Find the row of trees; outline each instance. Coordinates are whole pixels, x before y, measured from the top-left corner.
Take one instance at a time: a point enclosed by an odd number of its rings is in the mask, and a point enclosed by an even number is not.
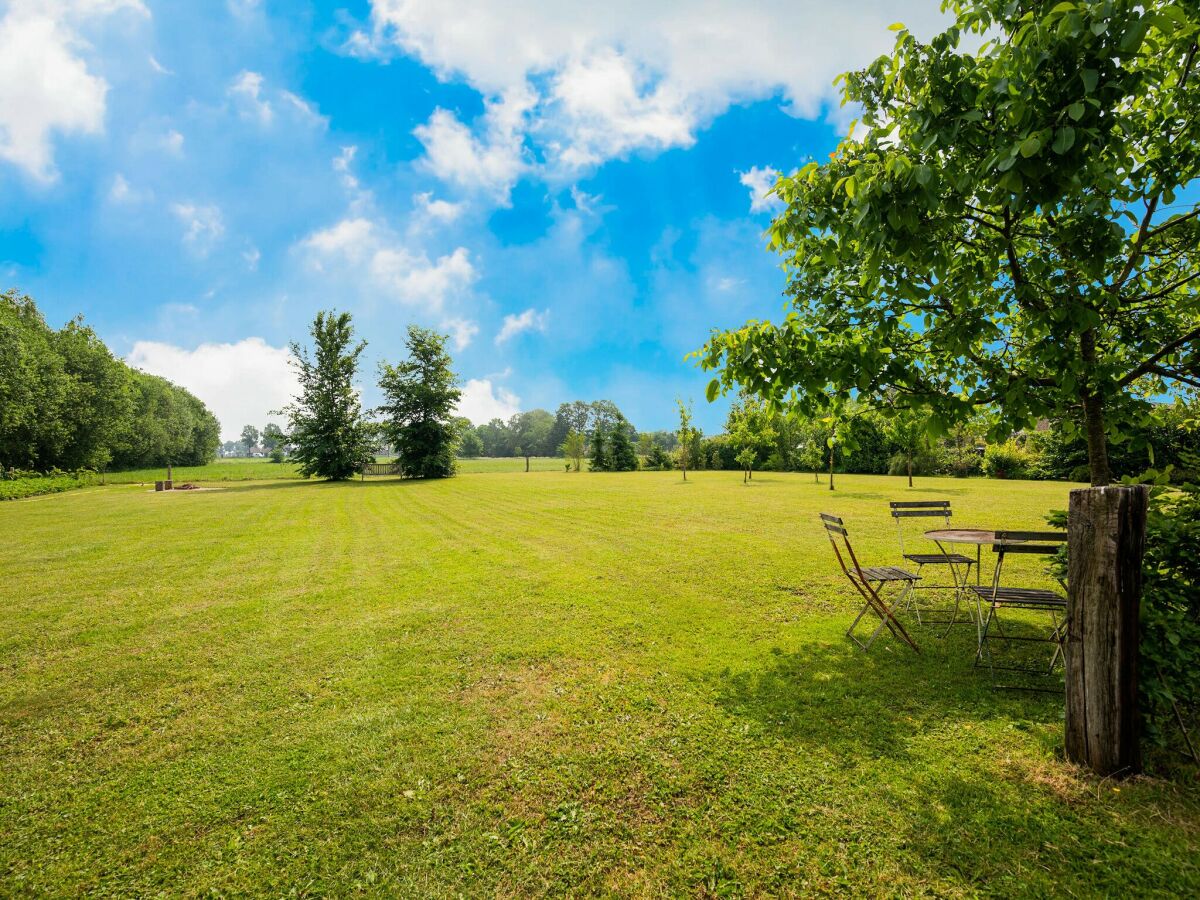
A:
[[[114,355],[79,317],[57,330],[50,328],[32,298],[11,290],[0,295],[0,467],[36,470],[128,468],[168,465],[201,465],[213,458],[219,443],[219,422],[197,397],[167,380],[132,369]]]
[[[378,372],[384,402],[373,411],[383,419],[370,422],[364,413],[354,383],[366,341],[355,341],[350,314],[319,311],[311,327],[312,350],[292,341],[291,349],[300,384],[300,394],[282,411],[288,421],[287,443],[302,475],[336,480],[350,477],[373,459],[381,442],[392,447],[400,473],[408,477],[439,478],[453,475],[460,428],[452,414],[461,396],[444,335],[410,324],[405,341],[409,357],[395,365],[381,361]]]
[[[464,457],[486,456],[491,457],[551,456],[560,453],[569,435],[573,433],[581,435],[588,441],[597,432],[610,433],[618,429],[623,430],[642,455],[649,453],[651,446],[656,445],[669,452],[677,445],[677,436],[670,431],[639,432],[611,400],[585,401],[577,400],[561,404],[553,414],[543,409],[535,409],[515,414],[507,420],[497,418],[475,427],[467,419],[460,419],[460,455]]]
[[[233,455],[239,453],[249,453],[257,446],[269,453],[277,449],[281,449],[287,444],[287,436],[278,424],[272,422],[265,425],[261,430],[256,426],[248,424],[242,427],[239,441],[227,441],[222,444],[222,450],[228,455]]]

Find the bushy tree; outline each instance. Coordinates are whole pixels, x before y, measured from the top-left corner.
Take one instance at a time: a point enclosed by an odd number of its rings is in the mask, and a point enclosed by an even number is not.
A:
[[[722,373],[710,386],[710,397],[737,384],[777,402],[791,395],[812,415],[849,398],[927,408],[936,436],[983,408],[990,412],[990,437],[998,441],[1047,417],[1081,429],[1087,444],[1090,478],[1096,486],[1110,483],[1109,441],[1145,415],[1149,397],[1200,383],[1200,204],[1185,191],[1200,175],[1199,6],[1165,0],[1090,0],[1026,2],[954,0],[955,25],[926,45],[901,28],[894,53],[845,78],[845,99],[863,108],[862,123],[827,162],[813,162],[778,181],[773,192],[786,206],[770,229],[770,244],[783,254],[793,312],[780,324],[758,323],[714,336],[702,353],[703,364]],[[961,49],[963,34],[979,49]]]
[[[377,410],[384,415],[383,430],[396,453],[402,474],[409,477],[436,478],[448,477],[454,475],[458,430],[454,420],[454,412],[461,397],[456,375],[451,369],[452,361],[446,348],[447,336],[410,324],[406,340],[409,358],[395,366],[380,363],[380,387],[386,400]]]
[[[895,449],[889,465],[889,474],[898,474],[903,471],[907,476],[908,487],[913,487],[913,476],[914,468],[919,462],[925,464],[922,468],[927,468],[931,452],[927,417],[922,411],[907,409],[893,410],[891,416],[885,416],[885,432]]]
[[[536,409],[520,413],[515,416],[512,423],[520,450],[519,455],[525,456],[526,472],[530,470],[530,458],[534,456],[550,456],[553,451],[550,442],[556,419],[546,410]]]
[[[261,435],[261,443],[266,450],[272,451],[286,443],[286,436],[280,426],[275,423],[268,423],[263,429]]]
[[[259,443],[260,433],[258,429],[252,425],[245,425],[241,432],[240,439],[248,454]]]
[[[319,311],[309,331],[315,345],[313,354],[296,342],[291,343],[292,359],[300,384],[300,394],[283,411],[288,419],[288,427],[294,449],[292,455],[304,477],[318,477],[333,480],[346,479],[358,471],[371,455],[368,430],[363,420],[358,392],[353,383],[365,342],[355,343],[350,314]]]
[[[608,453],[609,467],[612,471],[635,471],[638,467],[638,459],[628,431],[625,427],[618,426],[612,430],[609,454]]]
[[[583,434],[579,431],[571,430],[567,434],[560,448],[563,455],[574,467],[574,471],[579,472],[581,468],[582,460],[585,454],[586,440]]]
[[[735,459],[745,472],[745,480],[752,480],[753,468],[774,442],[777,434],[774,424],[774,414],[771,408],[757,397],[744,393],[731,407],[727,420],[726,430],[736,454]]]

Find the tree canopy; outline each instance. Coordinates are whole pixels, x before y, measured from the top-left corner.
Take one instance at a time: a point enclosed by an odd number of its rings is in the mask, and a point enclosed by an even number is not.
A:
[[[386,400],[378,409],[385,417],[382,427],[384,435],[395,450],[402,474],[409,477],[438,478],[453,476],[455,469],[455,457],[459,436],[459,427],[455,419],[455,410],[461,396],[449,353],[446,349],[447,336],[411,324],[407,331],[406,346],[410,357],[394,366],[380,363],[380,385]]]
[[[356,473],[370,455],[369,431],[363,420],[358,392],[353,383],[365,342],[355,344],[350,314],[319,311],[310,328],[315,353],[295,342],[290,345],[300,384],[300,393],[284,411],[288,418],[288,428],[294,449],[292,455],[304,477],[319,477],[332,480],[345,479]]]
[[[1200,385],[1200,206],[1183,198],[1200,173],[1200,84],[1196,68],[1200,13],[1194,5],[1157,0],[1088,0],[1033,2],[964,0],[950,4],[957,24],[925,45],[899,25],[895,52],[844,78],[845,99],[863,108],[861,124],[826,163],[812,162],[776,183],[773,191],[787,206],[770,228],[770,245],[783,255],[791,310],[780,324],[757,322],[713,336],[699,355],[703,367],[721,371],[708,396],[740,385],[777,403],[791,396],[807,413],[821,412],[850,398],[930,409],[930,428],[938,435],[985,407],[997,439],[1046,417],[1084,430],[1093,484],[1109,482],[1108,447],[1147,412],[1149,398]]]

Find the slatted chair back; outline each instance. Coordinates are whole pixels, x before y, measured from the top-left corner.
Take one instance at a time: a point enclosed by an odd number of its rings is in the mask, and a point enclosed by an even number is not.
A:
[[[866,579],[849,540],[848,533],[841,518],[821,512],[820,517],[828,536],[839,564],[844,574],[852,581],[867,585]],[[839,536],[841,540],[842,548],[838,542]],[[843,556],[842,547],[846,550]]]
[[[950,527],[951,521],[951,504],[949,500],[933,500],[931,501],[893,501],[889,503],[891,515],[896,522],[901,555],[906,553],[904,545],[904,523],[906,519],[921,518],[941,518],[945,527]]]
[[[997,560],[993,582],[993,593],[998,589],[1006,554],[1056,555],[1068,539],[1068,533],[1064,531],[999,531],[995,532],[992,548],[997,555]],[[1066,584],[1058,577],[1059,584],[1066,590]]]

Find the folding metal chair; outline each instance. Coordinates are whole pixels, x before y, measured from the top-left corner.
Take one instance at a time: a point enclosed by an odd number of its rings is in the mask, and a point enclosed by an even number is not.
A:
[[[988,586],[969,586],[977,598],[977,604],[988,603],[986,617],[981,607],[978,614],[982,622],[975,662],[976,668],[984,664],[984,656],[991,672],[993,687],[1057,692],[1057,689],[1038,688],[1025,685],[1001,685],[996,682],[995,671],[1009,671],[1038,676],[1053,676],[1056,666],[1062,659],[1066,625],[1066,585],[1058,578],[1063,593],[1041,588],[1028,588],[1005,586],[1001,582],[1006,556],[1010,554],[1055,555],[1067,539],[1067,532],[997,531],[992,546],[997,558],[992,584]],[[1052,643],[1054,649],[1048,666],[996,665],[991,648],[992,641],[1031,642]],[[1020,609],[1050,612],[1052,628],[1049,636],[1006,634],[999,613],[1001,609]]]
[[[846,633],[865,653],[885,626],[896,637],[906,643],[919,654],[919,648],[895,616],[893,610],[912,591],[919,576],[896,567],[861,567],[851,545],[843,521],[839,517],[822,513],[820,517],[842,571],[866,601]],[[859,623],[870,610],[882,620],[864,644],[854,633]],[[887,584],[903,584],[901,592],[890,606],[880,593]],[[839,535],[845,548],[845,557],[836,540]]]
[[[936,518],[941,520],[944,527],[949,528],[951,524],[951,505],[949,500],[931,501],[890,501],[890,512],[896,523],[901,556],[907,561],[916,564],[916,574],[920,575],[925,565],[948,566],[953,581],[953,585],[924,584],[918,589],[928,590],[952,588],[954,592],[954,609],[949,619],[931,620],[927,624],[947,626],[946,634],[957,621],[964,589],[976,560],[961,554],[944,552],[938,547],[936,552],[914,553],[905,551],[904,521],[914,518]],[[907,606],[911,606],[919,623],[924,624],[914,590],[910,595]],[[970,606],[968,605],[968,621],[970,621]]]

